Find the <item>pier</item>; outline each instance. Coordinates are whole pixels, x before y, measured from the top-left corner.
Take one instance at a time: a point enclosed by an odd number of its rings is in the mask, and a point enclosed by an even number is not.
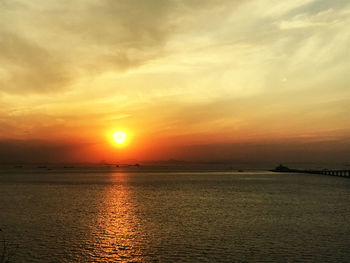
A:
[[[305,170],[295,169],[291,169],[285,166],[281,165],[279,165],[279,166],[272,170],[269,171],[277,172],[294,173],[301,173],[318,174],[332,176],[342,177],[346,178],[350,178],[350,170],[330,170],[326,169],[320,170]]]

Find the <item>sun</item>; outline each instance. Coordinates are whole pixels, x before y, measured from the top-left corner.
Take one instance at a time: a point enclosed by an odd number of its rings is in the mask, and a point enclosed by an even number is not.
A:
[[[127,138],[127,134],[123,131],[117,131],[112,134],[114,142],[119,145],[124,144]]]

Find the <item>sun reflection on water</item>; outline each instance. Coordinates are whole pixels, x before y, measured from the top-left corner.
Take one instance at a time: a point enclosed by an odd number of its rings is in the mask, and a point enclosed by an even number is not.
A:
[[[142,244],[145,241],[143,237],[142,227],[135,213],[135,201],[131,193],[130,187],[127,182],[128,176],[123,174],[119,174],[111,177],[111,180],[118,181],[110,185],[106,190],[104,198],[101,202],[99,213],[97,220],[97,231],[95,234],[95,248],[93,254],[93,258],[100,260],[113,261],[126,261],[139,262],[143,261],[143,254],[141,250]]]

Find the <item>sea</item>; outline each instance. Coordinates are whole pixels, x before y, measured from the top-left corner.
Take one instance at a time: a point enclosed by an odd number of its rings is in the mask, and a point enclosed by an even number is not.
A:
[[[283,173],[277,173],[261,170],[220,170],[200,171],[124,169],[86,169],[70,167],[55,169],[42,166],[29,169],[22,167],[0,170],[0,263],[2,253],[9,262],[204,262],[350,262],[350,179],[323,175]]]

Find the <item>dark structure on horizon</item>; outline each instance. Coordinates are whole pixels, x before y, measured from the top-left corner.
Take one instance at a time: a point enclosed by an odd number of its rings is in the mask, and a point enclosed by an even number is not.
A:
[[[280,164],[280,165],[275,168],[275,169],[269,171],[277,172],[281,172],[296,173],[302,173],[317,174],[335,176],[349,178],[350,178],[350,170],[330,170],[326,169],[322,170],[307,170],[291,169],[286,166],[284,166]]]

